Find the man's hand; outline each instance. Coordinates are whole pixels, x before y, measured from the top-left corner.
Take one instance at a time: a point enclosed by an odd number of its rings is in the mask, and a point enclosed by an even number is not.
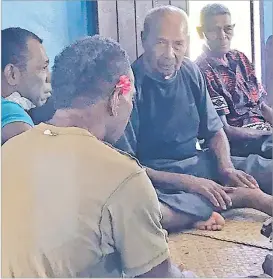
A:
[[[237,170],[233,168],[228,168],[221,171],[222,180],[225,185],[235,187],[243,187],[255,189],[260,187],[259,186],[256,180],[250,175],[240,170]]]
[[[206,179],[202,178],[192,177],[192,183],[189,183],[186,187],[187,191],[191,193],[196,193],[201,195],[206,198],[217,208],[225,210],[230,207],[232,206],[232,202],[230,197],[229,197],[227,193],[235,191],[235,189],[231,187],[224,187],[211,180]]]
[[[270,107],[264,102],[262,102],[260,106],[261,110],[262,113],[265,120],[272,125],[273,125],[273,109]]]
[[[225,210],[232,205],[231,199],[227,193],[232,193],[230,192],[236,191],[236,188],[222,186],[211,180],[203,178],[196,177],[191,175],[159,171],[147,168],[147,172],[154,185],[157,185],[157,187],[165,189],[173,189],[180,190],[191,193],[196,193],[206,198],[217,208]]]

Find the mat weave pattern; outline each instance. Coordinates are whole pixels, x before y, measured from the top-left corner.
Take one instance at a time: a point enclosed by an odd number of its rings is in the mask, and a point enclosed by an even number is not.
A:
[[[227,220],[224,230],[215,232],[205,231],[198,230],[185,232],[185,234],[189,234],[193,235],[204,236],[211,238],[239,244],[243,244],[254,247],[268,249],[266,250],[272,251],[272,243],[270,243],[269,239],[260,234],[261,224],[256,222],[251,222]]]
[[[169,240],[169,245],[173,262],[179,266],[179,265],[183,264],[185,270],[192,270],[198,277],[215,278],[231,278],[246,277],[252,275],[259,275],[263,273],[262,268],[262,264],[268,252],[266,249],[256,248],[240,244],[236,244],[204,237],[194,235],[182,234],[180,235],[171,236]]]
[[[261,235],[260,231],[263,223],[269,216],[254,210],[243,209],[231,210],[225,213],[226,224],[224,230],[219,232],[211,232],[196,230],[187,231],[181,234],[170,235],[169,240],[169,244],[172,260],[178,265],[183,264],[186,270],[190,270],[196,273],[197,277],[224,278],[231,278],[246,277],[252,275],[259,275],[263,273],[262,268],[262,264],[267,254],[271,253],[272,249],[272,245],[267,238]]]

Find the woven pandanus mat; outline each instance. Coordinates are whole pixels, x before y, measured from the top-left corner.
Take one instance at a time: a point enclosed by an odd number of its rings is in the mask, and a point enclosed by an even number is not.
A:
[[[252,209],[234,209],[226,211],[222,214],[225,218],[226,219],[230,220],[245,221],[258,222],[262,224],[269,216],[266,214],[256,210]]]
[[[262,248],[272,251],[272,244],[269,239],[263,236],[260,231],[262,227],[263,222],[268,218],[268,215],[258,212],[260,211],[242,209],[240,210],[233,210],[226,212],[224,216],[226,220],[226,225],[222,231],[212,231],[192,230],[184,232],[185,234],[189,234],[207,237],[220,240],[237,243],[238,244],[243,244],[255,247]]]
[[[170,235],[169,240],[169,245],[172,259],[175,264],[179,265],[183,264],[185,270],[192,270],[198,277],[215,278],[231,278],[246,277],[252,275],[259,275],[263,273],[262,268],[262,264],[267,254],[269,253],[267,249],[262,249],[234,243],[213,239],[207,237],[187,234],[180,234],[178,235]]]

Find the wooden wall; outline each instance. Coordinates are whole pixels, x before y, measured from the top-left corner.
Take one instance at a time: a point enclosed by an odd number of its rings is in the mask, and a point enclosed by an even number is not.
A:
[[[142,31],[144,19],[147,13],[151,8],[162,5],[168,5],[170,4],[179,7],[188,12],[188,0],[118,0],[114,1],[104,0],[99,0],[97,3],[97,11],[98,33],[106,37],[110,37],[118,41],[128,53],[132,62],[143,53],[140,37],[140,32]]]

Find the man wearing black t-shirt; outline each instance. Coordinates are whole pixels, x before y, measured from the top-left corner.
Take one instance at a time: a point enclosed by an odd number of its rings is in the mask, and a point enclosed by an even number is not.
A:
[[[142,34],[144,53],[132,66],[135,76],[135,84],[137,93],[135,97],[134,109],[124,137],[120,139],[117,147],[126,151],[137,157],[141,163],[147,167],[147,172],[155,187],[160,201],[163,215],[162,225],[169,231],[185,228],[193,225],[201,229],[220,230],[224,224],[224,219],[218,212],[233,207],[251,207],[272,214],[272,197],[261,191],[259,187],[270,194],[272,181],[271,160],[267,160],[255,155],[251,155],[247,158],[231,158],[229,145],[220,120],[213,106],[207,91],[205,82],[197,66],[184,56],[188,45],[188,28],[187,15],[180,9],[170,6],[164,6],[153,9],[146,17]],[[201,149],[198,138],[205,139],[209,148],[205,151]]]

